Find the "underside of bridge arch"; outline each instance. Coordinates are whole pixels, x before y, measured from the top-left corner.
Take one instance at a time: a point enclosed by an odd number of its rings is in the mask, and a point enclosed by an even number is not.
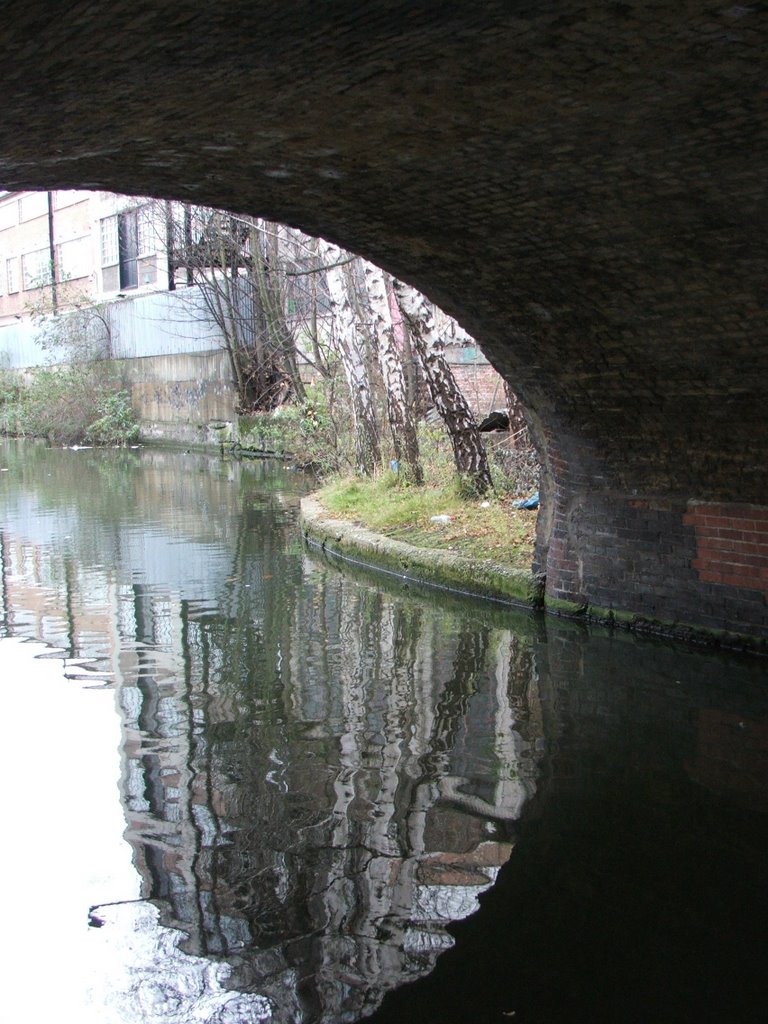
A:
[[[551,607],[768,638],[768,467],[766,463],[765,38],[763,4],[600,2],[412,3],[408,0],[270,3],[240,0],[221,5],[115,0],[109,5],[8,0],[2,20],[0,183],[7,188],[87,187],[175,197],[268,216],[336,240],[418,286],[462,322],[523,399],[543,453],[545,476],[537,558]]]

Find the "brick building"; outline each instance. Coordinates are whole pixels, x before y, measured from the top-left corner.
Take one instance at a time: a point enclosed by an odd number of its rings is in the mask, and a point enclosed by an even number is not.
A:
[[[34,310],[64,308],[77,296],[85,295],[93,299],[110,299],[122,293],[168,289],[168,263],[161,236],[154,226],[151,205],[145,201],[106,192],[56,190],[45,192],[0,192],[0,328],[26,317]]]

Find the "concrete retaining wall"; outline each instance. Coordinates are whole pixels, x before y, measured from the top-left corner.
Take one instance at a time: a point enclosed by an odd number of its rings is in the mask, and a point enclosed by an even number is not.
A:
[[[133,407],[140,421],[143,437],[153,440],[187,444],[218,444],[233,438],[237,420],[235,408],[236,398],[231,382],[231,373],[227,356],[223,349],[208,352],[158,356],[120,360],[116,363],[131,391]]]

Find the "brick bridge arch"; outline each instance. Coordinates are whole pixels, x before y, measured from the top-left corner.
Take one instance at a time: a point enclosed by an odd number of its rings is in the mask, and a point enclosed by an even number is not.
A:
[[[265,215],[335,239],[408,279],[460,319],[515,387],[529,410],[546,466],[538,557],[551,607],[768,637],[768,470],[765,441],[768,350],[765,339],[765,24],[763,8],[692,0],[685,4],[549,2],[420,3],[398,0],[277,5],[241,0],[222,5],[115,0],[109,5],[8,0],[2,15],[0,182],[7,188],[87,187],[176,197]]]

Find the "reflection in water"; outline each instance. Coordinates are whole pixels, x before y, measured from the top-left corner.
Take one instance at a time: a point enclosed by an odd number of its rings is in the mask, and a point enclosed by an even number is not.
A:
[[[164,1024],[191,1024],[196,1021],[211,1024],[253,1024],[275,1020],[271,1001],[261,994],[233,992],[230,987],[231,971],[226,963],[211,962],[183,952],[180,947],[180,933],[159,923],[157,910],[149,903],[144,901],[100,909],[98,920],[101,941],[97,953],[97,966],[109,983],[106,988],[91,987],[85,1005],[95,1010],[94,1020],[160,1022]]]
[[[178,632],[180,671],[158,680],[147,670],[121,688],[127,755],[123,774],[129,838],[149,896],[163,898],[163,922],[186,932],[185,949],[197,955],[226,955],[236,968],[236,985],[265,994],[287,1019],[354,1020],[388,988],[428,969],[450,941],[444,925],[475,910],[477,893],[491,883],[510,852],[510,828],[535,785],[534,730],[512,711],[509,679],[518,640],[508,631],[463,627],[453,636],[444,622],[417,605],[397,604],[340,576],[314,570],[307,562],[292,596],[275,609],[267,588],[236,586],[224,616],[181,602]],[[535,702],[535,684],[528,661],[527,691]]]
[[[112,686],[122,727],[120,796],[142,900],[120,904],[121,894],[105,891],[90,915],[103,982],[101,1022],[274,1021],[485,1021],[762,1021],[768,903],[762,876],[768,845],[768,705],[763,661],[704,654],[528,617],[502,608],[380,586],[306,555],[297,540],[297,497],[307,483],[276,467],[237,465],[183,453],[50,452],[35,446],[6,445],[0,458],[9,471],[0,475],[0,635],[33,636],[64,650],[67,675]]]
[[[157,902],[162,927],[143,906],[95,906],[90,923],[104,927],[104,943],[132,948],[125,969],[113,968],[109,1004],[124,1016],[135,1003],[140,1020],[220,1019],[225,1005],[232,1020],[354,1020],[377,1006],[386,990],[430,969],[440,951],[452,944],[445,925],[476,910],[478,893],[491,884],[511,851],[514,825],[535,788],[542,731],[530,644],[496,618],[462,620],[419,599],[397,600],[309,560],[298,545],[295,496],[302,483],[263,467],[227,465],[197,456],[46,451],[8,446],[1,548],[5,633],[41,637],[68,653],[69,673],[114,681],[123,734],[120,791],[143,898]],[[243,998],[221,1006],[214,997],[222,976]],[[229,965],[223,973],[204,967],[212,957]]]

